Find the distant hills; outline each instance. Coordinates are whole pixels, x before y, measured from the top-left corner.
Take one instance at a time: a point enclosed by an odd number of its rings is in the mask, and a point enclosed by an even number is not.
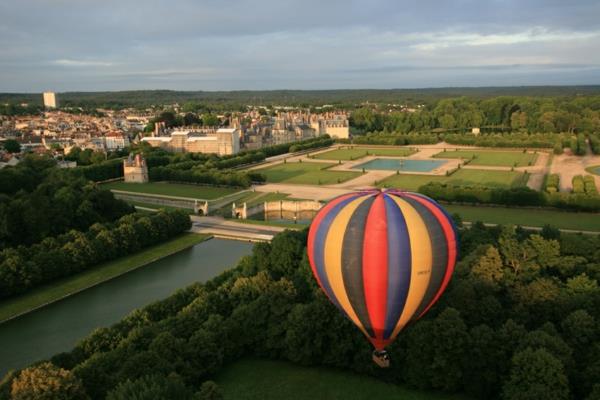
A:
[[[600,95],[600,85],[587,85],[583,86],[530,86],[508,87],[457,87],[410,89],[297,90],[235,91],[183,91],[161,90],[110,91],[88,92],[59,92],[60,103],[64,106],[121,107],[127,106],[144,107],[152,105],[193,102],[238,105],[289,105],[302,106],[330,104],[337,105],[351,105],[364,102],[405,104],[414,104],[434,102],[441,98],[465,96],[479,98],[485,98],[501,96],[567,96]],[[0,103],[17,103],[42,104],[42,93],[0,93]]]

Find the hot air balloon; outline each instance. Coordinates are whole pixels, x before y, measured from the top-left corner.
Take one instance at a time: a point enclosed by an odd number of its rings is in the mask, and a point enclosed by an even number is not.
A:
[[[318,212],[310,227],[307,246],[309,259],[313,274],[321,288],[333,304],[363,332],[375,348],[372,359],[382,367],[389,366],[389,358],[385,349],[407,324],[423,316],[441,296],[450,281],[458,255],[458,237],[452,219],[442,207],[432,199],[421,194],[397,190],[370,190],[345,194],[333,199]]]

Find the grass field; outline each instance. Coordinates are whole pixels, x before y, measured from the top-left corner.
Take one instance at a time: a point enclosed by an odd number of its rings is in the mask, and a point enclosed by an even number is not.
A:
[[[107,183],[102,185],[103,188],[141,193],[145,193],[162,195],[210,200],[240,191],[238,189],[217,187],[203,186],[188,184],[182,184],[162,182],[138,183],[132,183],[119,181]]]
[[[595,165],[597,166],[591,166],[586,168],[586,171],[592,174],[599,175],[600,175],[600,165]]]
[[[468,165],[497,166],[505,166],[510,167],[515,166],[519,167],[523,166],[534,165],[537,158],[537,154],[527,153],[512,151],[493,151],[471,150],[464,150],[454,151],[450,150],[435,154],[433,157],[438,158],[452,158],[471,159],[473,156],[477,157],[471,161]]]
[[[594,213],[582,213],[566,212],[554,210],[513,208],[497,207],[485,207],[454,205],[443,205],[451,213],[458,213],[464,221],[474,222],[479,221],[487,223],[500,224],[508,224],[538,227],[542,227],[547,224],[562,229],[567,229],[587,231],[600,231],[600,214]]]
[[[296,162],[294,163],[282,163],[271,167],[255,170],[262,173],[266,176],[268,182],[279,183],[302,184],[318,185],[319,184],[334,184],[346,181],[362,174],[360,172],[346,171],[330,171],[324,168],[336,165],[327,163]]]
[[[123,200],[130,204],[134,206],[148,208],[152,209],[157,210],[163,209],[171,211],[174,210],[181,210],[189,214],[190,215],[195,215],[193,209],[189,208],[184,208],[161,205],[160,205],[149,203],[139,202],[137,201]],[[142,210],[138,209],[138,212],[143,211],[141,212],[147,211],[142,209]]]
[[[222,388],[225,400],[269,400],[273,399],[300,400],[326,399],[331,400],[386,399],[409,400],[451,400],[468,399],[464,395],[447,394],[415,390],[383,382],[371,377],[335,369],[322,367],[303,367],[288,362],[248,359],[243,359],[230,365],[215,377],[215,381]],[[372,362],[365,359],[365,363]]]
[[[475,170],[473,169],[460,169],[450,176],[440,176],[409,174],[404,174],[394,175],[378,183],[380,187],[390,187],[416,191],[420,187],[431,182],[436,182],[445,183],[458,186],[481,185],[486,187],[501,188],[524,186],[526,183],[524,174],[516,171]]]
[[[355,160],[369,155],[380,156],[390,156],[401,157],[410,155],[416,152],[413,148],[400,147],[378,148],[352,147],[354,148],[342,148],[314,155],[314,159],[335,160]]]
[[[186,233],[176,238],[125,257],[106,263],[75,275],[58,280],[30,291],[20,296],[6,300],[0,301],[0,322],[34,309],[85,289],[140,267],[154,261],[204,241],[209,236],[192,233]]]
[[[289,195],[284,193],[262,193],[256,192],[257,195],[250,199],[246,201],[248,207],[249,207],[266,202],[282,200],[287,199]],[[242,203],[237,203],[240,204]]]

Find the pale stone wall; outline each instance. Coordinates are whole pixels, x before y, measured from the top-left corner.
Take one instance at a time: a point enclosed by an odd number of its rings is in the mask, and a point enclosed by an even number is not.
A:
[[[320,202],[307,200],[305,201],[301,201],[281,200],[261,203],[249,208],[246,203],[236,206],[234,202],[232,206],[232,217],[237,218],[246,219],[250,216],[263,213],[266,219],[275,217],[278,218],[293,220],[295,216],[298,219],[304,219],[312,217],[323,206]]]

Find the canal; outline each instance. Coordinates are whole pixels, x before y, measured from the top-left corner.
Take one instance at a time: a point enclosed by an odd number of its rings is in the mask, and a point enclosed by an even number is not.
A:
[[[168,296],[176,290],[197,281],[205,281],[234,266],[242,256],[250,254],[252,247],[252,243],[219,239],[211,239],[195,246],[159,260],[119,277],[7,322],[0,324],[0,379],[10,369],[21,368],[34,362],[71,349],[81,339],[98,327],[108,326],[116,322],[135,309]]]

